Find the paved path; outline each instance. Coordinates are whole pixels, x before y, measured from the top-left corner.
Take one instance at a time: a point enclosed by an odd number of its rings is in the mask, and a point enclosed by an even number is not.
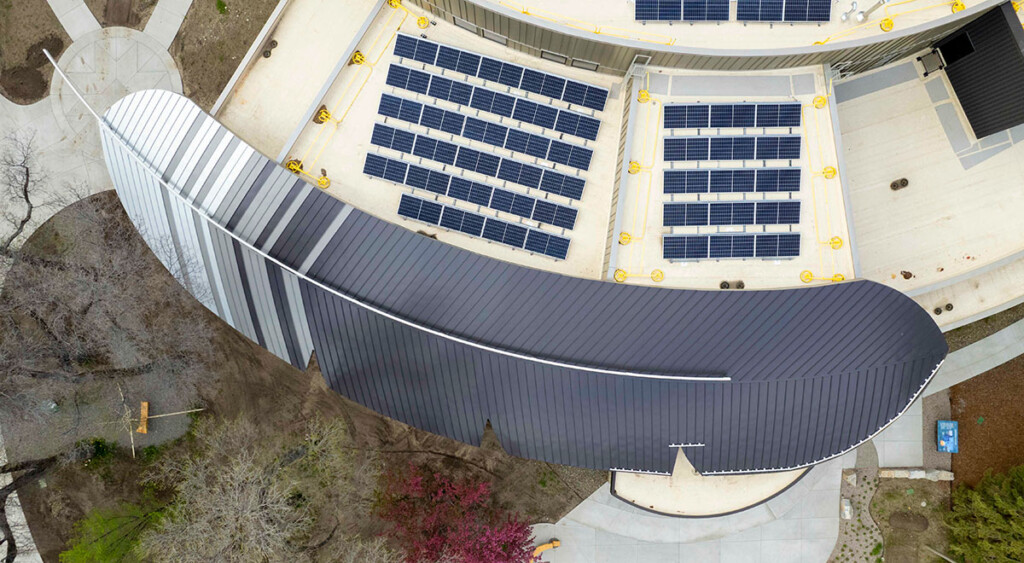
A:
[[[998,366],[1024,353],[1024,320],[1015,323],[975,343],[951,353],[925,391],[926,396],[939,392]]]
[[[555,537],[562,541],[562,546],[545,554],[541,561],[552,563],[643,563],[672,562],[731,563],[748,562],[787,563],[791,562],[822,563],[827,560],[835,545],[838,534],[841,470],[854,465],[855,455],[851,453],[815,467],[795,485],[766,503],[735,514],[712,518],[675,518],[649,513],[612,497],[606,484],[556,524],[533,526],[538,544]]]
[[[51,8],[70,37],[74,41],[90,32],[99,30],[100,26],[96,18],[86,5],[84,0],[47,0]]]
[[[144,30],[146,34],[155,39],[165,50],[169,48],[175,37],[188,11],[192,4],[193,0],[159,0]]]

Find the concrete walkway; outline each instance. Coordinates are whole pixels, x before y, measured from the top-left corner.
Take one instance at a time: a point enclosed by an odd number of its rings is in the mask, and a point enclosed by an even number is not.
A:
[[[155,39],[165,50],[169,48],[182,24],[187,13],[192,4],[193,0],[159,0],[144,30],[145,33]]]
[[[975,343],[949,354],[946,360],[923,394],[926,396],[939,392],[998,366],[1024,353],[1024,320],[1015,323]]]
[[[96,18],[86,5],[84,0],[46,0],[73,42],[90,32],[99,30],[100,26]]]
[[[841,469],[854,466],[855,455],[851,453],[815,467],[800,481],[767,503],[730,515],[706,518],[675,518],[649,513],[612,497],[607,484],[595,492],[558,523],[534,526],[533,530],[538,544],[555,537],[562,541],[562,546],[545,554],[541,561],[553,563],[639,563],[672,562],[731,563],[746,562],[787,563],[792,562],[821,563],[827,560],[837,542],[839,521]]]

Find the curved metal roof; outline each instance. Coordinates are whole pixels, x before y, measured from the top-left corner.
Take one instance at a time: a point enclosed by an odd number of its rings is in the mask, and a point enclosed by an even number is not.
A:
[[[675,445],[688,444],[687,457],[703,473],[786,469],[808,465],[842,453],[876,433],[909,406],[947,353],[945,340],[928,314],[903,294],[868,280],[796,290],[719,292],[640,287],[567,277],[503,262],[448,245],[361,212],[303,182],[251,148],[186,99],[170,92],[145,91],[123,98],[104,115],[104,149],[112,177],[128,213],[154,249],[169,238],[175,251],[159,257],[175,272],[194,257],[200,265],[182,282],[220,317],[279,356],[302,368],[314,347],[328,384],[343,394],[399,421],[475,444],[489,419],[506,449],[517,455],[589,467],[671,472]]]

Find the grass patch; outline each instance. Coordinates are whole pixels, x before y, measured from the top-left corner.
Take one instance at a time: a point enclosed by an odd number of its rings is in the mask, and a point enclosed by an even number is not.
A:
[[[222,15],[226,15],[228,12],[228,8],[224,0],[217,0],[216,4],[216,8],[218,12]]]

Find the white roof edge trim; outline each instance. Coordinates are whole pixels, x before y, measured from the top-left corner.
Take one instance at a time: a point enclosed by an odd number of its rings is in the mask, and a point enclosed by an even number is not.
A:
[[[109,132],[150,175],[172,195],[180,200],[191,209],[206,217],[210,223],[247,248],[273,263],[285,271],[305,280],[323,290],[374,313],[404,325],[453,342],[508,357],[560,368],[584,371],[606,375],[648,379],[707,382],[729,382],[733,378],[726,376],[679,376],[663,374],[634,372],[580,365],[541,358],[491,346],[436,330],[393,314],[345,294],[297,271],[242,239],[197,207],[177,190],[164,181],[161,174],[142,158],[110,125],[105,118],[99,120],[101,128]],[[135,92],[116,102],[115,106],[139,92]],[[216,121],[214,118],[202,111],[204,118]]]

